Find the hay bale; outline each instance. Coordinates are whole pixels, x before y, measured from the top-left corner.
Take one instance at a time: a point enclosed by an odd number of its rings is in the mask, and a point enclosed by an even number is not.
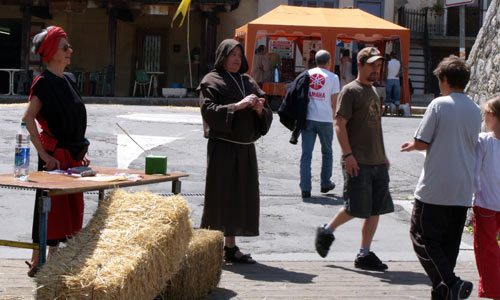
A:
[[[38,299],[152,299],[161,292],[167,283],[179,269],[186,253],[193,232],[187,203],[180,195],[167,198],[144,191],[132,194],[121,190],[116,190],[108,195],[100,205],[88,225],[52,257],[47,262],[36,277]]]
[[[223,260],[223,233],[219,231],[215,231],[202,229],[195,230],[180,271],[175,275],[161,295],[156,299],[198,299],[207,295],[216,287],[220,280]]]

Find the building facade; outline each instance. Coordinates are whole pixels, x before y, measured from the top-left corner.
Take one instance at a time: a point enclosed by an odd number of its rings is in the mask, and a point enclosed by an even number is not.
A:
[[[156,93],[163,87],[179,87],[196,88],[200,78],[213,67],[216,47],[224,39],[234,37],[235,29],[281,5],[341,8],[359,8],[377,16],[411,29],[412,45],[412,57],[410,65],[410,75],[416,94],[436,93],[437,85],[432,76],[432,69],[442,57],[458,52],[458,8],[444,8],[444,0],[403,1],[399,0],[192,0],[189,15],[179,29],[180,17],[171,28],[171,20],[181,0],[119,0],[115,1],[93,0],[0,0],[0,68],[30,69],[33,74],[39,73],[40,59],[29,53],[30,38],[43,28],[54,25],[63,27],[68,34],[74,51],[69,69],[80,75],[83,95],[132,96],[137,70],[144,69],[155,78]],[[483,14],[491,0],[477,0],[472,4],[467,6],[466,47],[469,50],[482,23]],[[8,74],[0,71],[0,93],[8,92]],[[16,80],[17,91],[21,84]]]
[[[420,1],[406,1],[396,8],[395,17],[397,23],[411,30],[411,39],[410,76],[414,87],[416,96],[427,95],[423,98],[431,98],[439,94],[438,82],[432,72],[440,61],[451,54],[459,56],[459,7],[445,7],[445,0],[424,0]],[[486,11],[492,0],[476,0],[465,6],[465,37],[466,57],[469,53],[484,20]]]
[[[181,17],[177,18],[173,27],[171,27],[172,17],[181,1],[88,1],[24,0],[18,1],[0,0],[0,69],[12,68],[28,70],[35,75],[40,72],[40,58],[29,53],[31,38],[42,29],[53,25],[62,27],[68,35],[73,49],[72,61],[68,69],[81,77],[82,93],[86,95],[103,95],[128,96],[132,94],[137,70],[143,69],[155,78],[157,88],[172,86],[180,86],[195,88],[201,75],[207,72],[213,65],[218,36],[217,31],[221,26],[220,17],[230,13],[238,8],[240,0],[192,0],[189,15],[182,26],[178,27]],[[0,71],[0,93],[6,93],[8,89],[8,74]],[[191,62],[191,72],[189,72],[188,55],[188,43]],[[16,74],[16,91],[19,91],[18,79]]]

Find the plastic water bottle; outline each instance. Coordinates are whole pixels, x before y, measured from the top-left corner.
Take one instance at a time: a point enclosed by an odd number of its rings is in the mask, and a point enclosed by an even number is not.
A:
[[[279,82],[279,72],[277,67],[275,67],[274,72],[274,82],[277,83]]]
[[[16,135],[15,159],[14,170],[14,175],[15,179],[24,181],[28,181],[29,171],[30,142],[30,136],[27,130],[25,122],[21,122],[21,127],[19,131]]]

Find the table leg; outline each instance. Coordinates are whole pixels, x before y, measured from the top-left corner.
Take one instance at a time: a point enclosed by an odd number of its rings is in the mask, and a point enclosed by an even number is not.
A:
[[[13,81],[14,77],[14,73],[13,71],[9,71],[9,91],[8,95],[14,95],[14,86]]]
[[[89,96],[90,94],[91,89],[90,76],[90,72],[86,72],[83,74],[85,74],[84,93],[85,96]]]
[[[153,96],[156,97],[158,96],[157,91],[158,82],[158,78],[156,74],[154,74],[153,81]]]
[[[42,191],[41,201],[39,201],[39,225],[40,230],[39,243],[39,266],[42,267],[46,260],[47,238],[47,223],[48,213],[51,208],[51,199],[47,196],[47,191]]]
[[[173,194],[177,194],[181,193],[181,181],[177,180],[176,181],[172,181],[172,192]]]
[[[12,95],[18,95],[15,91],[15,85],[14,78],[15,72],[19,72],[17,71],[12,71],[11,80],[12,78],[11,82],[12,90]],[[19,90],[19,87],[18,88]]]
[[[98,193],[98,206],[100,206],[102,202],[102,201],[104,198],[104,190],[99,190]]]

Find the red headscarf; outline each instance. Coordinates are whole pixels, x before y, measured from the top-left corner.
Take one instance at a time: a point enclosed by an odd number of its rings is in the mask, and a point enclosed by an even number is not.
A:
[[[48,31],[46,36],[39,49],[37,52],[38,55],[42,56],[43,61],[46,62],[50,61],[57,51],[61,38],[67,39],[67,35],[62,28],[56,26],[52,26]]]

